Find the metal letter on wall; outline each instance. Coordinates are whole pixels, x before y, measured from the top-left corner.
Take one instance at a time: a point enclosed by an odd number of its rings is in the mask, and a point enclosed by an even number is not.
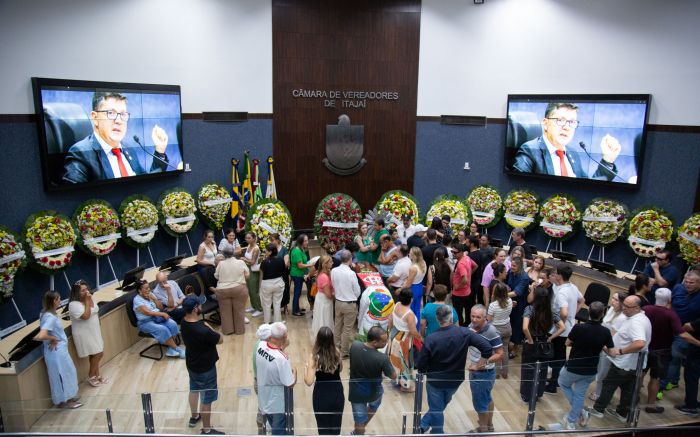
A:
[[[326,153],[327,157],[323,159],[323,164],[332,172],[338,175],[350,175],[359,171],[367,162],[363,157],[364,126],[360,125],[352,126],[350,122],[350,118],[345,114],[339,116],[337,125],[326,125]]]

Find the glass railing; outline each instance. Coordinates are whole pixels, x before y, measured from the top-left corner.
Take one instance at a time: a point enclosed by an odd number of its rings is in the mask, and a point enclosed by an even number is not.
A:
[[[421,419],[424,428],[432,427],[434,432],[440,428],[440,415],[429,407],[445,401],[445,385],[456,387],[443,413],[443,433],[458,434],[471,431],[492,432],[522,432],[528,430],[572,430],[585,431],[667,426],[688,422],[688,417],[674,408],[674,404],[683,404],[684,387],[664,393],[663,399],[655,403],[664,409],[663,414],[645,411],[649,405],[647,397],[648,379],[644,379],[641,363],[627,372],[612,373],[603,384],[603,393],[611,399],[606,405],[595,405],[593,399],[596,386],[595,377],[581,378],[582,373],[594,375],[598,369],[584,366],[573,373],[569,368],[560,380],[574,382],[571,391],[561,386],[555,390],[546,390],[536,382],[535,369],[539,364],[513,362],[499,371],[489,394],[493,400],[492,418],[477,413],[484,399],[483,386],[492,377],[490,372],[465,372],[465,381],[447,381],[413,371],[414,379],[408,391],[385,377],[381,383],[383,394],[380,406],[365,428],[365,434],[384,435],[421,433]],[[21,402],[6,402],[1,404],[2,423],[8,432],[61,433],[127,433],[190,434],[203,428],[201,421],[190,427],[190,392],[165,390],[148,394],[121,394],[82,396],[82,408],[68,410],[52,407],[50,398]],[[303,372],[300,368],[297,384],[291,389],[280,388],[293,401],[285,403],[281,412],[286,419],[289,433],[297,435],[316,435],[329,432],[349,435],[355,428],[355,419],[349,397],[349,380],[319,381],[308,387],[303,380]],[[211,426],[228,434],[257,435],[258,399],[253,386],[231,386],[223,381],[220,374],[218,398],[212,405]],[[584,412],[599,407],[601,413],[575,413],[571,423],[571,406],[567,392],[583,393]],[[539,362],[545,381],[557,361]],[[181,388],[188,381],[170,381]],[[622,390],[627,392],[624,403],[619,403]],[[576,385],[590,383],[585,391]],[[268,422],[265,430],[272,431]],[[160,385],[167,388],[168,381]]]

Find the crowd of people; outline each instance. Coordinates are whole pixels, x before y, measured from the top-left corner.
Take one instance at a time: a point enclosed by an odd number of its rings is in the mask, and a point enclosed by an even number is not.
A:
[[[691,267],[682,279],[669,251],[660,251],[627,292],[615,292],[609,301],[588,304],[588,320],[579,324],[575,318],[584,304],[584,296],[571,280],[573,272],[570,264],[550,265],[526,243],[523,229],[512,230],[510,250],[491,247],[488,235],[480,235],[474,224],[454,232],[448,216],[433,219],[430,227],[411,223],[409,216],[393,230],[379,217],[371,225],[359,223],[357,237],[338,252],[311,259],[308,250],[308,236],[302,233],[288,248],[275,233],[259,245],[255,233],[247,232],[242,245],[235,230],[228,230],[217,247],[212,231],[206,233],[196,256],[197,268],[220,305],[222,335],[243,334],[250,317],[264,316],[253,355],[261,430],[267,424],[274,434],[287,434],[285,388],[295,385],[297,374],[285,350],[289,344],[289,333],[282,319],[291,301],[291,316],[305,316],[301,294],[306,287],[314,345],[305,364],[303,378],[306,385],[314,385],[313,404],[319,434],[340,434],[345,398],[340,373],[347,365],[350,377],[348,399],[352,407],[355,434],[363,434],[382,402],[384,374],[401,392],[413,393],[416,371],[427,375],[428,410],[420,422],[421,432],[443,433],[445,408],[468,375],[478,425],[472,432],[493,432],[493,390],[496,379],[507,379],[514,369],[510,362],[520,354],[520,399],[526,403],[536,402],[540,397],[562,391],[571,406],[561,423],[569,430],[587,426],[590,416],[628,420],[639,365],[650,373],[644,410],[651,415],[665,411],[656,402],[667,391],[678,387],[681,366],[685,366],[685,403],[675,408],[685,414],[698,416],[697,394],[700,365],[700,267]],[[190,377],[191,427],[202,421],[204,434],[219,433],[210,423],[211,404],[216,400],[216,347],[224,338],[201,319],[201,307],[207,296],[185,295],[176,282],[160,272],[153,291],[147,282],[140,282],[133,306],[139,328],[167,347],[166,356],[185,359]],[[78,408],[76,371],[67,352],[65,334],[56,320],[57,294],[46,293],[38,340],[44,341],[54,404],[67,408]],[[109,382],[98,371],[103,349],[96,309],[86,283],[79,281],[72,290],[70,307],[74,341],[80,357],[90,357],[89,384],[96,386]],[[394,301],[388,323],[362,330],[360,304],[363,294],[355,269],[358,264],[375,269]],[[593,403],[585,407],[588,388],[595,381],[595,388],[589,397]],[[609,406],[618,388],[621,396],[616,408]],[[185,350],[175,341],[181,332]]]

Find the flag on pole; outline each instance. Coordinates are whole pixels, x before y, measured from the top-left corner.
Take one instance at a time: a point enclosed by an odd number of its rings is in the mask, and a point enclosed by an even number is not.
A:
[[[251,170],[249,158],[249,151],[245,151],[244,155],[243,174],[241,196],[243,206],[252,206],[253,203],[251,179]]]
[[[273,164],[274,160],[272,156],[267,157],[268,169],[268,174],[266,194],[265,198],[277,199],[277,195],[275,182],[273,168]]]
[[[259,167],[260,161],[257,159],[253,159],[252,185],[254,193],[253,196],[253,202],[257,202],[263,198],[262,193],[260,181],[260,172]]]
[[[240,190],[241,186],[239,176],[238,167],[239,161],[234,158],[231,159],[232,169],[232,193],[231,216],[235,223],[237,221],[239,212],[242,206],[240,194]]]

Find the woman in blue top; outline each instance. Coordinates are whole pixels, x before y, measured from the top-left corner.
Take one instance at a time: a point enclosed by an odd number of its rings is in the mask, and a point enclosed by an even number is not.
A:
[[[426,337],[440,328],[439,322],[437,321],[436,310],[441,306],[450,306],[445,304],[445,301],[448,294],[447,286],[440,284],[436,284],[433,289],[433,293],[435,298],[435,302],[428,303],[421,312],[420,319],[421,328],[420,332],[423,337]],[[458,319],[456,310],[452,307],[453,315],[453,322],[456,326],[458,323]]]
[[[162,303],[152,294],[148,281],[142,280],[137,284],[138,292],[133,301],[133,310],[137,319],[137,326],[140,331],[151,335],[161,344],[168,346],[165,356],[174,357],[185,358],[185,351],[178,347],[174,340],[179,331],[177,323],[171,319],[169,315],[162,311]]]
[[[48,373],[52,400],[54,404],[60,408],[76,409],[83,405],[77,401],[78,384],[76,370],[68,351],[67,342],[67,337],[56,311],[60,307],[61,297],[56,291],[46,291],[42,301],[42,311],[40,315],[40,331],[34,338],[34,340],[43,342],[43,353]]]

